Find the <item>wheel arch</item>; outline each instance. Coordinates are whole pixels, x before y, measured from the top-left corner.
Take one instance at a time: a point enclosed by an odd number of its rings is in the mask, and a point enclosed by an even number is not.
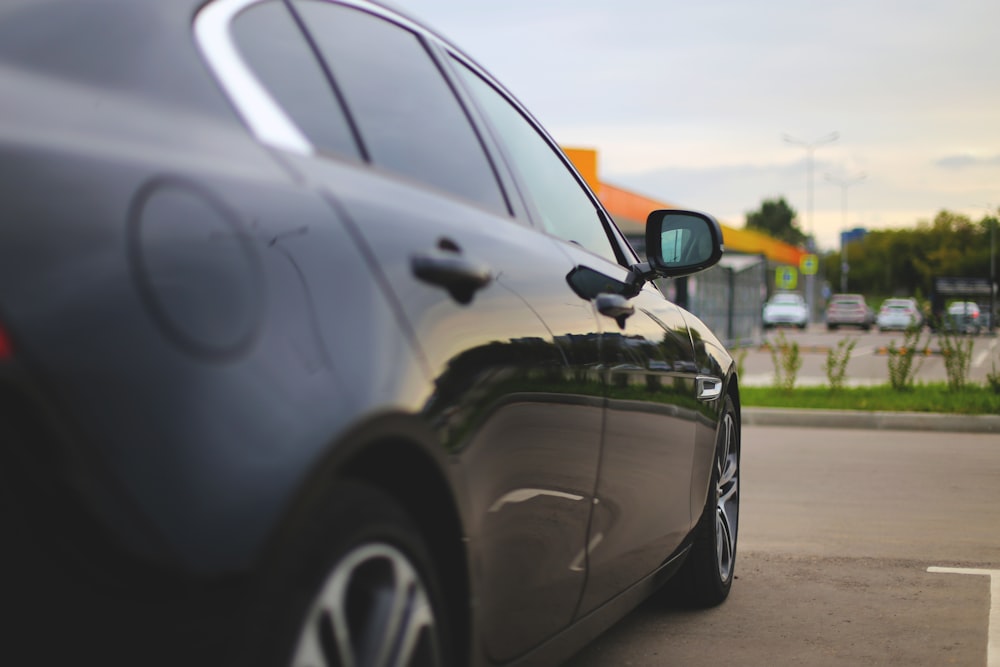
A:
[[[361,422],[341,433],[324,448],[323,453],[304,474],[258,557],[258,566],[262,576],[248,621],[252,625],[268,612],[265,608],[275,580],[271,574],[286,572],[289,553],[295,553],[303,538],[308,541],[310,533],[337,529],[321,522],[337,489],[354,484],[370,487],[390,496],[411,521],[422,539],[435,569],[449,625],[449,644],[451,653],[461,665],[470,654],[470,640],[473,624],[468,607],[471,585],[463,531],[457,502],[446,472],[447,459],[444,450],[419,416],[397,412],[371,413]],[[247,654],[248,664],[255,664]]]
[[[742,427],[742,416],[741,412],[742,408],[740,397],[739,384],[739,379],[734,369],[726,386],[725,393],[729,395],[733,402],[736,413],[738,426]]]
[[[461,522],[456,500],[447,479],[438,463],[421,447],[404,436],[384,436],[359,450],[343,467],[341,475],[378,487],[392,496],[410,515],[424,539],[437,567],[444,603],[447,607],[453,654],[460,664],[470,652],[471,623],[468,602],[470,595],[470,578]],[[385,461],[393,461],[392,465],[385,465]]]

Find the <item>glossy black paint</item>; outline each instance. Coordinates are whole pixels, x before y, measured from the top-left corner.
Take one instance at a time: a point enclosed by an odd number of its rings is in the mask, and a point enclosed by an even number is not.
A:
[[[476,66],[447,43],[378,5],[361,5],[413,30],[460,102],[503,205],[491,207],[364,160],[362,146],[354,154],[297,150],[260,134],[192,33],[202,2],[30,0],[0,8],[0,206],[0,325],[12,351],[0,359],[0,518],[7,535],[0,566],[12,651],[32,650],[41,663],[69,654],[105,664],[174,664],[235,664],[254,629],[245,613],[284,538],[310,510],[316,489],[353,476],[384,487],[410,510],[447,577],[443,587],[467,664],[550,664],[612,622],[675,566],[706,501],[719,401],[699,400],[700,377],[715,378],[736,397],[733,361],[705,325],[667,301],[651,283],[634,289],[636,257],[582,182],[617,261],[543,231],[540,214],[517,167],[448,59]],[[633,312],[608,317],[594,305],[601,293],[626,294]],[[272,3],[266,12],[289,12],[287,5]]]

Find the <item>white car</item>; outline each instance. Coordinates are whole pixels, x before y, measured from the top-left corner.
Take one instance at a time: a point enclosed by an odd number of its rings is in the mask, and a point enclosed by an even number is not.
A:
[[[773,295],[766,303],[763,310],[763,325],[765,329],[780,326],[795,326],[801,329],[805,329],[809,321],[809,311],[802,295],[792,292],[780,292]]]
[[[904,331],[908,329],[923,326],[923,317],[914,298],[891,298],[885,300],[881,306],[876,319],[876,325],[880,331],[895,330]]]

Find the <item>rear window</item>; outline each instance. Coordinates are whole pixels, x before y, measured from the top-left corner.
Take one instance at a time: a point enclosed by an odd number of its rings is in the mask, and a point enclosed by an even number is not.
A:
[[[801,302],[801,298],[795,295],[776,295],[772,300],[773,303],[780,304],[797,304]]]
[[[417,34],[395,24],[354,8],[322,2],[304,1],[294,5],[304,21],[344,98],[347,110],[356,123],[364,146],[374,164],[420,182],[459,196],[498,212],[509,213],[508,207],[487,154],[466,113],[448,82]]]

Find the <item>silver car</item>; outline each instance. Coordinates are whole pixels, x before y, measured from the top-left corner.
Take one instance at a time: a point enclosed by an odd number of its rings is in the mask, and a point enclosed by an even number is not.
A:
[[[868,332],[874,324],[875,319],[873,311],[867,304],[863,296],[859,294],[837,294],[832,297],[826,311],[826,322],[828,330],[834,330],[841,326],[857,326]]]
[[[876,325],[880,331],[897,330],[902,331],[922,326],[924,319],[914,298],[890,298],[883,301],[876,318]]]

